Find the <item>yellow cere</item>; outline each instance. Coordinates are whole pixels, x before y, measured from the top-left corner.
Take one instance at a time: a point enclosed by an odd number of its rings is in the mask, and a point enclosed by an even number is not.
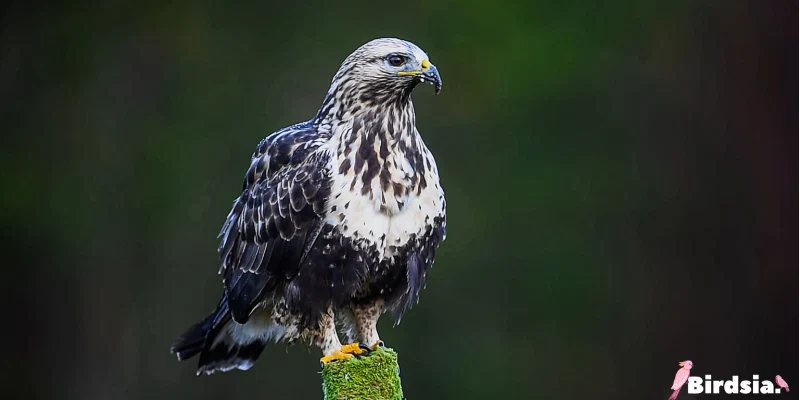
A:
[[[431,66],[430,60],[426,59],[421,63],[422,70],[406,71],[402,71],[398,72],[398,75],[403,76],[411,76],[418,75],[429,69]]]

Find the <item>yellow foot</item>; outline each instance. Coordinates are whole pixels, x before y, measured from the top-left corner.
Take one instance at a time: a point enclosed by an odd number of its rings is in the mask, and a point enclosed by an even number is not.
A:
[[[356,356],[362,355],[369,352],[371,350],[369,348],[356,342],[351,344],[344,345],[341,349],[333,351],[332,353],[326,355],[319,360],[323,366],[333,361],[340,360],[348,360]]]
[[[344,353],[356,355],[360,355],[371,351],[365,346],[361,345],[357,342],[349,344],[344,345],[340,351]]]
[[[340,360],[348,360],[354,357],[352,354],[345,353],[339,350],[335,350],[335,351],[321,358],[320,361],[323,366],[333,361]]]
[[[385,346],[383,341],[382,340],[378,340],[378,342],[374,344],[371,348],[372,351],[375,351],[379,349],[377,348],[383,347]]]

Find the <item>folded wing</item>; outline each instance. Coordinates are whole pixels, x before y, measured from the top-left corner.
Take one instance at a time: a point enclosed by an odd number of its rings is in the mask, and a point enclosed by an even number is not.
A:
[[[252,158],[251,165],[246,175],[242,194],[235,202],[220,233],[221,240],[219,250],[221,261],[220,272],[224,278],[226,296],[232,317],[236,322],[245,323],[256,306],[278,286],[292,279],[297,273],[304,257],[316,239],[323,222],[325,204],[330,192],[330,177],[327,169],[330,155],[318,149],[328,138],[318,136],[310,124],[300,124],[275,133],[262,141]]]

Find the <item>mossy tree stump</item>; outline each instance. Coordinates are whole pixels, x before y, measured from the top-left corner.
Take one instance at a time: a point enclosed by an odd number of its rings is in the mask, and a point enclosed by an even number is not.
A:
[[[390,349],[382,347],[366,356],[345,361],[335,361],[326,365],[322,370],[324,395],[325,400],[403,400],[403,395],[396,353]]]

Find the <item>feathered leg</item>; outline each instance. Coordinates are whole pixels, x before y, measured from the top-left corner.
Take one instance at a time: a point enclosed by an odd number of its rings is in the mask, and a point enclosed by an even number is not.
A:
[[[341,348],[342,346],[336,331],[334,319],[334,314],[332,309],[329,309],[327,313],[322,316],[319,322],[319,329],[316,333],[315,341],[317,346],[321,348],[324,354],[329,354]]]
[[[361,348],[358,343],[349,344],[344,346],[340,342],[335,325],[335,320],[333,310],[329,309],[327,313],[321,317],[320,321],[319,330],[316,334],[316,343],[322,349],[324,356],[319,360],[323,366],[328,363],[337,360],[347,360],[356,355],[362,354],[368,351],[368,349]]]
[[[348,341],[353,342],[359,342],[365,344],[374,350],[383,345],[377,330],[377,323],[383,311],[384,300],[379,299],[365,304],[355,304],[351,306],[351,327],[348,331]]]

